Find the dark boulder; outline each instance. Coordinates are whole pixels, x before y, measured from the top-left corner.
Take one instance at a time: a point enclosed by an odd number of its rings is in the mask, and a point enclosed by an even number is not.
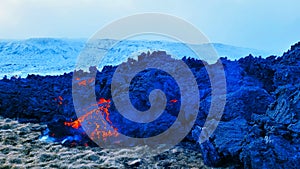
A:
[[[206,141],[200,145],[200,149],[204,158],[204,162],[208,165],[217,167],[220,166],[225,166],[231,164],[239,164],[239,156],[241,151],[243,147],[244,139],[247,136],[248,128],[249,127],[246,120],[239,118],[237,118],[227,122],[220,122],[217,128],[213,134],[208,141]],[[194,133],[194,138],[197,142],[200,134],[199,128],[196,127]]]
[[[282,86],[278,88],[274,94],[276,97],[276,101],[272,103],[267,111],[268,116],[269,116],[277,122],[279,123],[286,124],[290,124],[300,120],[300,86],[286,85],[287,86]]]

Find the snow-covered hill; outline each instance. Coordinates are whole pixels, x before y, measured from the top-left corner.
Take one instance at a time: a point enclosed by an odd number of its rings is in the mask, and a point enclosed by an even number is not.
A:
[[[54,75],[62,74],[65,72],[70,72],[74,70],[78,55],[85,46],[86,40],[84,39],[65,39],[43,38],[34,38],[36,39],[18,40],[0,40],[0,79],[5,75],[9,77],[17,75],[18,76],[25,77],[29,74]],[[111,49],[108,49],[109,44],[113,44],[117,42],[116,40],[111,40],[108,39],[104,40],[99,40],[93,47],[97,48],[98,51],[109,51],[107,57],[109,59],[104,62],[107,64],[116,65],[127,59],[128,56],[137,55],[143,52],[158,50],[164,50],[176,58],[181,58],[185,56],[192,57],[196,56],[193,52],[180,43],[161,41],[129,40],[121,41]],[[237,59],[249,55],[250,53],[255,56],[260,56],[265,57],[271,54],[271,53],[265,51],[247,48],[233,46],[217,43],[211,45],[213,45],[220,57],[221,56],[225,56],[231,59]],[[205,44],[201,45],[194,45],[197,50],[204,51],[207,49],[210,44]]]

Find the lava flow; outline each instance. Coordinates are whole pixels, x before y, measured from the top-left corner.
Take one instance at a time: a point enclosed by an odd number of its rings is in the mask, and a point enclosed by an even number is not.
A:
[[[60,105],[62,105],[63,101],[63,97],[61,96],[56,97],[58,98],[54,98],[55,101],[59,101],[57,103]]]
[[[100,98],[96,106],[98,107],[89,111],[77,119],[77,120],[69,122],[64,122],[64,126],[68,126],[78,130],[83,122],[88,122],[86,123],[92,127],[88,127],[88,129],[93,128],[93,130],[91,131],[87,131],[85,132],[90,133],[90,136],[95,139],[100,139],[105,140],[109,137],[116,136],[114,137],[118,136],[117,128],[111,126],[112,123],[109,116],[110,114],[109,110],[110,106],[110,99],[108,99]],[[99,117],[100,112],[103,117],[105,117],[106,122],[102,120],[104,119]],[[110,127],[114,128],[111,130],[107,129]],[[92,105],[91,107],[95,106],[96,105]]]
[[[80,81],[80,78],[75,78],[77,79],[75,80],[80,82],[76,83],[80,86],[86,86],[88,82],[88,84],[90,84],[94,82],[95,80],[95,78],[91,78],[86,80],[82,80]]]
[[[85,80],[83,80],[77,83],[79,84],[77,85],[82,86],[86,86],[87,85],[87,81]]]
[[[172,103],[177,103],[179,101],[175,99],[174,99],[169,101]]]
[[[119,135],[118,130],[118,128],[114,127],[112,122],[110,118],[110,113],[109,109],[111,105],[111,103],[110,99],[100,98],[98,102],[95,104],[90,105],[89,107],[83,110],[84,114],[74,121],[71,118],[70,121],[64,122],[64,125],[70,127],[79,131],[79,130],[82,126],[83,122],[84,124],[84,128],[86,133],[90,136],[92,140],[99,140],[106,141],[106,139],[112,137],[116,137]],[[169,103],[177,103],[178,101],[177,99],[173,99],[169,101],[171,102]]]

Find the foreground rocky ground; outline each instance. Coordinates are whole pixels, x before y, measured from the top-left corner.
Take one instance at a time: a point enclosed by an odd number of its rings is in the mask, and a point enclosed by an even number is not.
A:
[[[46,127],[45,125],[33,124],[34,123],[21,124],[13,120],[0,117],[0,168],[71,168],[135,168],[204,168],[209,168],[204,165],[199,152],[194,144],[185,143],[175,147],[168,151],[158,155],[153,156],[147,152],[147,147],[137,147],[130,150],[126,149],[114,150],[102,149],[99,147],[87,147],[79,146],[70,148],[60,144],[43,142],[39,141],[40,131]],[[139,158],[140,154],[144,154],[144,158]]]

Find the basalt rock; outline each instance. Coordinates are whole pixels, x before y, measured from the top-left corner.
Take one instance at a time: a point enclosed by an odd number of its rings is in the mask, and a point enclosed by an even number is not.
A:
[[[227,101],[223,117],[217,128],[209,140],[200,146],[206,164],[213,166],[225,166],[229,163],[238,168],[298,168],[300,159],[299,132],[300,127],[299,116],[299,109],[300,105],[299,96],[299,72],[300,52],[298,43],[281,57],[277,57],[272,56],[266,59],[249,56],[238,61],[242,69],[241,73],[242,77],[241,80],[243,85],[241,87],[237,86],[237,91],[227,92]],[[199,126],[193,129],[192,133],[200,135],[201,127]],[[198,140],[196,136],[193,140]]]
[[[300,87],[299,85],[295,86],[291,85],[286,85],[288,86],[283,86],[278,88],[276,92],[274,93],[276,97],[276,101],[270,105],[267,114],[269,116],[275,121],[279,123],[285,124],[289,124],[294,123],[300,119]]]
[[[248,131],[248,125],[246,120],[238,118],[227,122],[220,122],[217,128],[209,140],[206,141],[200,145],[202,154],[204,158],[204,162],[208,165],[214,166],[216,167],[220,166],[224,166],[232,164],[239,164],[239,155],[243,147],[244,139]]]

